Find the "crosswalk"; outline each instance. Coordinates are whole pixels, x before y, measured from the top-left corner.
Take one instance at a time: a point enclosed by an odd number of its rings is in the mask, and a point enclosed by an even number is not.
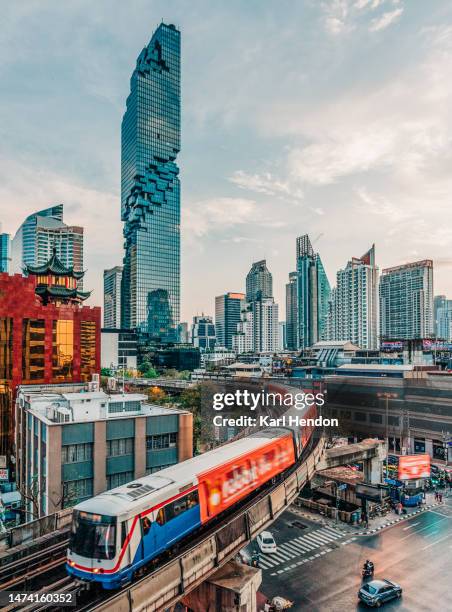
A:
[[[321,547],[330,544],[336,540],[340,539],[344,534],[330,527],[325,527],[295,538],[289,541],[277,545],[277,552],[270,554],[260,554],[259,561],[259,566],[265,570],[273,568],[279,565],[284,564],[302,555],[312,554],[312,552]]]

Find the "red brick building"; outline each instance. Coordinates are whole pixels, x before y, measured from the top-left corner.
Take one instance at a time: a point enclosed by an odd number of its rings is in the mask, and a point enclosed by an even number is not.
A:
[[[28,276],[0,274],[0,462],[9,465],[14,435],[13,422],[15,391],[19,384],[41,384],[81,382],[90,380],[93,374],[100,372],[100,347],[101,307],[82,306],[82,301],[90,295],[78,290],[77,285],[83,274],[63,266],[54,253],[47,265],[37,268],[27,267]]]

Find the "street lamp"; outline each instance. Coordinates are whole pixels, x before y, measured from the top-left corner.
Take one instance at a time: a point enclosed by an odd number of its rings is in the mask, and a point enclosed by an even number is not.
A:
[[[389,399],[396,399],[399,395],[395,393],[385,392],[378,392],[377,397],[385,400],[385,435],[386,457],[386,477],[387,475],[387,465],[388,459],[387,459],[389,452],[389,428],[388,424],[389,418]]]

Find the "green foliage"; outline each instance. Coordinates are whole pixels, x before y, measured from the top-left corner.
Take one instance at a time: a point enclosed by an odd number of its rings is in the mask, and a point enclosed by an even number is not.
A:
[[[154,368],[149,361],[143,361],[138,368],[138,369],[144,378],[156,378],[159,376],[157,372]]]
[[[100,371],[101,376],[106,377],[110,377],[112,374],[110,369],[108,368],[101,368],[101,373]]]

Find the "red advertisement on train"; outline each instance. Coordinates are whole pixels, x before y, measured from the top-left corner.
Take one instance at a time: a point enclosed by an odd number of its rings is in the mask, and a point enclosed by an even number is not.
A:
[[[427,453],[422,455],[404,455],[399,457],[398,474],[398,480],[404,480],[426,478],[430,478],[430,457]]]
[[[295,456],[292,436],[289,434],[280,438],[273,440],[264,446],[245,454],[238,458],[198,475],[201,515],[201,521],[205,522],[246,496],[261,485],[295,463]],[[254,442],[250,438],[250,444]]]

